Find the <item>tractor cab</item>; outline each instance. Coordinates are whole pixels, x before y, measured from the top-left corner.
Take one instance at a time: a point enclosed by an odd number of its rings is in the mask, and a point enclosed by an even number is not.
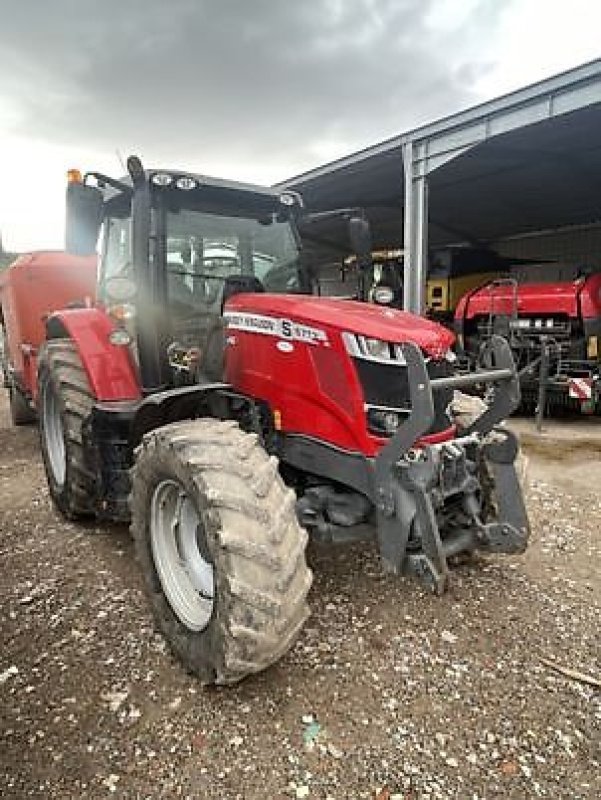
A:
[[[95,173],[70,181],[68,203],[70,210],[68,238],[84,251],[94,246],[100,228],[100,255],[98,299],[111,316],[119,321],[123,343],[129,334],[134,344],[144,386],[151,391],[197,377],[197,369],[186,370],[187,365],[200,367],[206,351],[215,346],[215,337],[221,339],[222,327],[220,322],[225,301],[238,292],[297,293],[311,291],[310,281],[301,266],[299,240],[293,221],[301,206],[297,195],[192,174],[144,171],[134,162],[129,180],[120,182]]]

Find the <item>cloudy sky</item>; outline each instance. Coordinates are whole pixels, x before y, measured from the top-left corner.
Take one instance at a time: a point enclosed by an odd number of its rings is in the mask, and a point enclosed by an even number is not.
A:
[[[0,227],[7,250],[62,246],[65,171],[72,166],[121,174],[120,157],[136,151],[148,165],[170,165],[219,176],[266,183],[275,182],[432,119],[446,115],[599,56],[600,3],[593,0],[268,0],[0,0]]]

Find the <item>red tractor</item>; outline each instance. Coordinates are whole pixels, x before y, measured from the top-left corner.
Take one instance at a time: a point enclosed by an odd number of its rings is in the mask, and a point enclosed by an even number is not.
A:
[[[492,336],[503,335],[510,344],[519,373],[524,409],[531,410],[537,405],[540,413],[544,413],[545,406],[569,408],[587,413],[599,412],[601,408],[601,353],[599,346],[601,335],[601,272],[568,281],[549,283],[519,283],[511,278],[495,280],[476,290],[466,294],[458,304],[455,316],[455,327],[460,343],[472,362],[478,362],[481,348],[486,347]]]
[[[34,408],[36,389],[37,357],[39,348],[45,339],[45,319],[55,310],[75,305],[92,305],[96,286],[96,256],[81,257],[60,252],[36,252],[22,255],[0,274],[0,357],[4,386],[8,389],[12,422],[16,425],[28,424],[35,420]]]
[[[300,196],[171,170],[146,171],[134,156],[128,160],[129,178],[119,181],[94,173],[68,187],[67,246],[79,254],[91,253],[102,230],[97,307],[58,311],[47,320],[47,341],[40,356],[38,405],[42,448],[51,496],[64,516],[129,520],[156,623],[181,662],[205,683],[232,683],[273,663],[289,648],[307,617],[311,573],[304,558],[308,536],[327,542],[376,538],[385,567],[395,573],[416,575],[435,591],[443,591],[449,575],[448,558],[465,551],[523,552],[530,531],[514,464],[518,448],[514,435],[499,424],[520,401],[510,348],[499,337],[490,340],[491,368],[474,375],[454,375],[453,334],[443,327],[403,312],[356,302],[309,296],[313,272],[301,256],[295,221],[302,214]],[[460,426],[453,412],[453,390],[484,382],[490,387],[485,412]],[[364,221],[353,216],[349,224],[364,261],[370,248]]]

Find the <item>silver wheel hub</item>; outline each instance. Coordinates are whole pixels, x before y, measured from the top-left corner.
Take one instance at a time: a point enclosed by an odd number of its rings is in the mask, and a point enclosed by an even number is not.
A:
[[[56,393],[49,381],[43,391],[42,411],[43,419],[42,428],[50,469],[55,482],[60,488],[65,484],[66,476],[66,451],[63,425]]]
[[[150,530],[151,546],[155,567],[164,593],[175,615],[190,631],[200,631],[207,627],[213,612],[214,600],[214,568],[201,551],[200,540],[202,525],[197,511],[190,497],[178,482],[168,479],[158,484],[154,491],[151,503]]]

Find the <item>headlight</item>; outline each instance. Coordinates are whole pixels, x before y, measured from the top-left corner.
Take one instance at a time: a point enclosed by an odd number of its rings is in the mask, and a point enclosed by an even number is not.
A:
[[[152,176],[152,183],[158,186],[164,187],[170,185],[173,181],[173,177],[166,173],[157,173]]]
[[[394,435],[401,424],[406,420],[408,413],[400,408],[398,411],[391,409],[380,408],[368,406],[366,409],[366,414],[367,424],[369,432],[380,437]]]
[[[119,346],[129,346],[132,342],[132,338],[128,331],[123,328],[117,328],[109,334],[109,340],[112,345]]]
[[[286,206],[291,207],[295,205],[296,201],[294,194],[286,192],[279,195],[279,200],[281,204]]]
[[[182,176],[176,180],[176,184],[177,188],[185,191],[189,191],[197,187],[197,182],[193,178],[186,176]]]
[[[374,358],[383,359],[390,359],[390,347],[388,342],[372,338],[365,338],[364,341],[366,350],[368,355]]]
[[[375,338],[371,338],[348,332],[344,332],[342,336],[345,347],[348,353],[354,358],[382,362],[386,362],[398,366],[406,366],[406,361],[400,344],[391,343]]]
[[[373,298],[375,303],[383,305],[387,305],[393,302],[394,298],[394,293],[391,287],[387,286],[378,286],[374,289]]]

